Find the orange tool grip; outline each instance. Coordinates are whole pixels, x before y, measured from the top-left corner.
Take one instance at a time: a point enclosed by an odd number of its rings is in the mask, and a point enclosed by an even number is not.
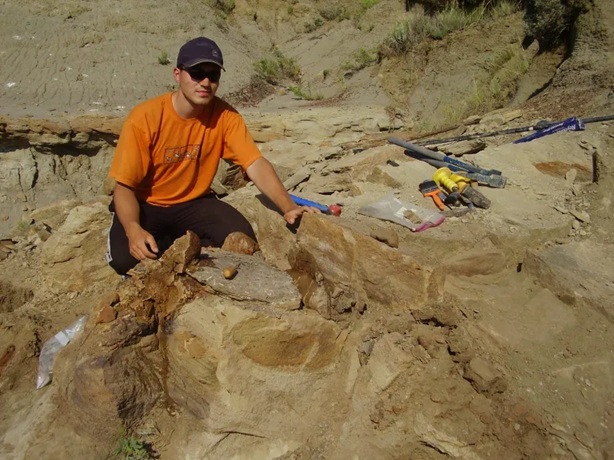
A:
[[[441,210],[445,210],[445,206],[439,196],[440,190],[436,190],[422,194],[426,197],[431,197],[435,203],[437,207]]]

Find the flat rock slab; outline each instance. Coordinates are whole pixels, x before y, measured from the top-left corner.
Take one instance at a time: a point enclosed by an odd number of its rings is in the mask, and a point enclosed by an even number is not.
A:
[[[484,315],[484,318],[477,323],[479,327],[490,334],[498,343],[507,346],[516,351],[531,351],[536,344],[548,345],[555,342],[564,336],[565,332],[572,330],[576,322],[575,316],[571,307],[563,303],[551,292],[547,289],[542,289],[529,296],[526,301],[512,302],[502,305],[493,305],[491,311]]]
[[[582,242],[553,246],[539,250],[529,251],[525,265],[526,269],[538,278],[540,283],[567,301],[587,304],[601,312],[612,322],[614,322],[614,307],[612,301],[614,297],[614,282],[612,276],[614,272],[614,245],[602,244],[589,240]]]
[[[294,310],[299,308],[301,302],[300,293],[293,283],[292,278],[286,273],[271,266],[261,259],[257,257],[219,250],[207,250],[201,252],[199,264],[196,268],[187,269],[188,274],[217,293],[239,300],[262,302],[284,310]],[[224,270],[230,267],[236,267],[236,275],[230,279],[224,278]]]
[[[577,319],[572,307],[563,302],[549,289],[533,285],[533,280],[515,272],[511,267],[497,272],[483,273],[464,270],[457,274],[448,274],[445,283],[445,292],[459,299],[459,304],[478,313],[480,317],[469,327],[486,333],[497,345],[515,352],[532,354],[535,347],[558,347],[577,325]]]

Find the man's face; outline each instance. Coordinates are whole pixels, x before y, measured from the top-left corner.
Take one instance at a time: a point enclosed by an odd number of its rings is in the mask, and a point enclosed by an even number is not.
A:
[[[203,106],[208,104],[214,97],[218,88],[221,74],[221,68],[213,63],[204,63],[188,68],[175,68],[174,73],[175,79],[179,85],[182,92],[186,98],[193,104],[197,106]]]

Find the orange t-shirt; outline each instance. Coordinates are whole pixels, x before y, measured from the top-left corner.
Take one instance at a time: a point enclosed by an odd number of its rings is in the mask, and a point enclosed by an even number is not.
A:
[[[131,112],[124,124],[116,148],[109,175],[117,181],[134,189],[138,199],[155,205],[166,206],[186,202],[199,197],[208,192],[221,158],[228,159],[245,169],[262,156],[246,127],[243,117],[226,102],[216,97],[203,115],[192,119],[183,119],[175,111],[172,104],[172,93],[168,93],[137,105]]]

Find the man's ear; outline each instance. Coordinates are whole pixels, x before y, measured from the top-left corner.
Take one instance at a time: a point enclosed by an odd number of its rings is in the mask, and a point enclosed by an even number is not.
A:
[[[175,67],[173,71],[173,75],[176,82],[179,83],[180,81],[180,74],[181,70],[179,68]]]

